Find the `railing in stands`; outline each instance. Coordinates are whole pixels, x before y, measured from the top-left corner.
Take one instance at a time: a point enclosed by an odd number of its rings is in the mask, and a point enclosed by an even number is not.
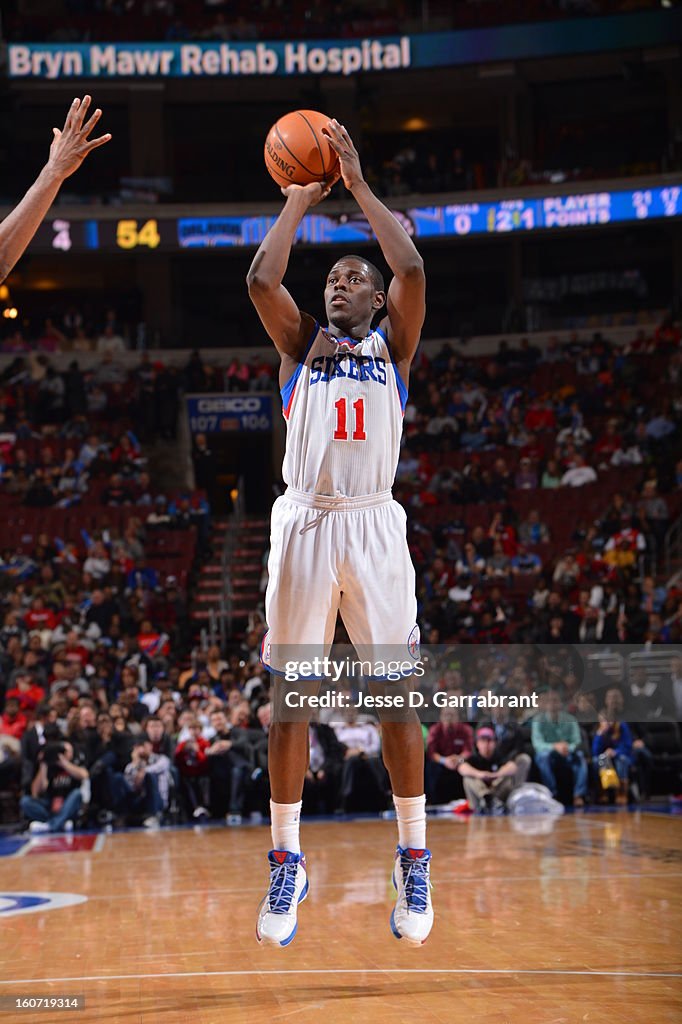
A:
[[[237,536],[237,528],[243,520],[245,515],[244,498],[244,482],[241,476],[237,482],[237,496],[233,504],[233,511],[230,517],[230,522],[226,530],[221,560],[221,574],[222,582],[220,606],[220,620],[219,625],[221,641],[221,646],[224,650],[228,637],[232,635],[233,619],[233,591],[232,568]]]
[[[682,514],[671,525],[666,533],[663,545],[663,555],[665,574],[668,579],[675,573],[682,569]]]
[[[203,652],[207,651],[209,647],[215,645],[218,639],[218,628],[217,615],[213,609],[209,609],[208,618],[208,625],[201,628],[199,636],[200,642],[199,650]],[[192,667],[196,669],[196,664]]]
[[[645,551],[641,553],[638,559],[639,579],[641,581],[647,576],[656,576],[659,566],[659,546],[657,540],[650,532],[647,536],[647,547]]]

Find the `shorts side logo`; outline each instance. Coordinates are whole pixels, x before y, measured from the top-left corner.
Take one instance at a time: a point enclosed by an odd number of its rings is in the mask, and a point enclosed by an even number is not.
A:
[[[413,660],[417,661],[420,657],[420,631],[418,625],[415,625],[409,635],[407,642],[408,651]]]

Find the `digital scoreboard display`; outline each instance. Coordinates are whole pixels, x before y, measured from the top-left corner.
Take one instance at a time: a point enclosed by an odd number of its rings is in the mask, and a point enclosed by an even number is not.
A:
[[[34,251],[73,252],[103,252],[168,251],[174,251],[179,248],[177,240],[177,222],[173,219],[152,217],[147,218],[111,220],[98,219],[77,220],[60,217],[44,221],[38,230],[30,248]]]
[[[567,229],[603,225],[614,223],[680,216],[682,212],[682,186],[629,191],[582,193],[571,195],[525,199],[513,199],[492,203],[472,203],[429,208],[419,208],[408,211],[415,223],[416,235],[420,237],[499,233],[548,229]]]
[[[472,202],[426,207],[415,207],[392,212],[414,238],[447,238],[548,230],[567,230],[621,223],[680,217],[682,213],[682,184],[647,189],[580,193],[569,195],[506,199],[495,202]],[[41,225],[30,248],[33,252],[84,252],[121,253],[172,252],[259,246],[276,219],[274,214],[257,216],[163,217],[162,208],[153,207],[149,216],[135,218],[71,220],[56,216]],[[306,245],[360,243],[373,241],[373,232],[359,209],[350,214],[311,213],[305,216],[298,229],[295,242]]]

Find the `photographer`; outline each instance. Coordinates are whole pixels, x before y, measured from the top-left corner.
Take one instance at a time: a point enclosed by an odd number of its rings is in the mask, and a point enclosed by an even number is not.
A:
[[[31,784],[31,794],[21,797],[21,810],[29,823],[29,831],[33,833],[46,832],[57,832],[72,827],[82,805],[81,785],[88,777],[88,770],[75,762],[73,746],[68,742],[47,742],[38,755],[38,770]]]

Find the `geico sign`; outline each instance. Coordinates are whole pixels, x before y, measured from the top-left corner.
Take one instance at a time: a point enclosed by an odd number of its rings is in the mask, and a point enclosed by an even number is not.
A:
[[[262,402],[260,398],[256,397],[236,397],[214,398],[199,399],[198,404],[198,413],[227,413],[260,412],[262,408]]]

